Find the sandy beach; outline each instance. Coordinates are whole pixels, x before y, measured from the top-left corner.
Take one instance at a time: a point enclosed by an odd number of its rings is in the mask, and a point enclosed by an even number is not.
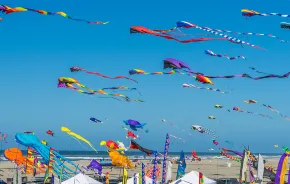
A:
[[[212,160],[208,160],[196,161],[190,162],[192,161],[187,161],[186,174],[192,170],[201,172],[207,177],[211,179],[228,178],[239,178],[240,167],[240,163],[231,161],[228,161],[224,159],[219,159]],[[1,170],[0,175],[2,180],[7,181],[7,178],[13,178],[13,173],[15,166],[13,162],[4,161],[6,162],[1,162],[0,167]],[[111,171],[110,167],[103,167],[103,173],[110,172],[110,179],[116,180],[122,176],[122,167],[114,167]],[[141,173],[141,165],[139,165],[134,169],[128,169],[129,177],[133,177],[135,173]],[[279,159],[271,159],[267,160],[267,165],[272,165],[270,166],[276,167],[278,163]],[[90,160],[82,160],[74,162],[80,166],[85,166],[89,164]],[[178,165],[174,163],[172,168],[173,174],[173,181],[176,177],[176,173]],[[90,170],[86,173],[92,177],[94,175]],[[28,180],[32,180],[34,176],[27,175]],[[227,162],[231,162],[231,167],[228,167]],[[43,174],[35,176],[36,177],[43,177]],[[158,179],[161,182],[161,173]],[[270,180],[264,179],[264,183]],[[254,171],[255,175],[257,173]],[[162,165],[159,166],[162,167]]]

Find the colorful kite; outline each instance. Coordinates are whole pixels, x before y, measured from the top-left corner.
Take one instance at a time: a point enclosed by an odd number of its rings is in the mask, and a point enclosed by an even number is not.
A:
[[[139,121],[128,119],[130,120],[126,120],[122,121],[126,124],[124,125],[129,125],[129,126],[132,130],[137,131],[137,127],[138,128],[144,129],[143,128],[146,124],[147,123],[142,123],[142,125]]]
[[[161,30],[159,31],[165,33],[170,32],[175,29],[183,28],[185,29],[190,28],[194,28],[211,33],[215,35],[217,35],[223,37],[223,39],[226,39],[231,42],[238,44],[245,44],[252,47],[265,50],[264,49],[250,43],[230,36],[222,33],[221,32],[214,29],[208,27],[204,27],[200,26],[184,21],[179,21],[175,24],[177,25],[171,29],[167,30]]]
[[[253,10],[243,9],[240,11],[242,12],[242,16],[250,17],[255,16],[278,16],[283,17],[285,18],[290,17],[290,15],[277,13],[260,13],[256,11]]]
[[[286,29],[290,29],[290,23],[285,22],[281,22],[280,25],[281,28]]]
[[[192,84],[183,84],[183,88],[193,88],[205,90],[213,91],[218,92],[224,94],[228,94],[228,92],[221,91],[220,89],[206,87],[202,87],[196,86]]]
[[[196,153],[197,152],[193,150],[191,153],[192,156],[194,161],[197,160],[197,161],[201,161],[201,158],[198,157]]]
[[[86,69],[75,66],[73,67],[71,67],[70,70],[72,72],[78,72],[82,71],[87,73],[88,74],[93,74],[104,78],[111,79],[125,79],[133,81],[137,83],[139,83],[135,80],[124,76],[120,76],[112,77],[106,76],[97,72],[91,72],[86,70]]]
[[[262,106],[265,107],[273,112],[277,113],[278,114],[283,118],[289,121],[290,121],[290,117],[282,114],[280,112],[269,105],[267,105],[263,103],[262,102]],[[254,104],[259,102],[255,100],[254,100],[245,100],[244,102],[247,104]]]
[[[223,108],[223,106],[219,104],[217,104],[213,107],[218,108]]]
[[[96,91],[91,89],[80,83],[75,79],[66,77],[60,77],[58,80],[58,87],[62,87],[66,88],[71,89],[84,94],[93,95],[97,93],[104,95],[107,95],[109,97],[120,97],[124,99],[124,100],[128,102],[132,101],[139,102],[145,102],[141,100],[132,100],[128,97],[122,94],[111,94],[104,91],[105,90],[102,90],[107,88],[103,88]],[[79,88],[83,88],[89,91],[90,92],[86,92],[77,88],[78,87],[74,87],[73,84],[77,85]],[[124,86],[123,89],[125,89]],[[116,88],[118,88],[117,86]],[[122,88],[121,86],[120,88]]]
[[[117,141],[115,142],[118,144],[119,150],[122,150],[127,151],[128,150],[125,146],[123,142]]]
[[[126,156],[122,155],[118,152],[115,150],[109,150],[108,152],[110,159],[111,157],[112,163],[115,166],[121,166],[127,168],[135,168],[135,166]]]
[[[97,152],[97,151],[94,147],[88,140],[84,138],[80,135],[76,134],[76,133],[71,131],[71,130],[66,127],[61,127],[61,131],[66,133],[68,134],[72,137],[78,141],[79,140],[80,140],[88,144],[93,150]]]
[[[54,136],[54,135],[53,131],[49,130],[48,129],[46,133],[49,135]]]
[[[98,21],[96,22],[92,22],[82,19],[76,19],[69,16],[64,12],[50,12],[43,10],[38,10],[30,8],[18,7],[12,8],[8,6],[4,5],[0,5],[0,12],[2,12],[8,14],[18,12],[27,12],[25,11],[35,12],[44,15],[60,15],[64,17],[72,20],[77,21],[85,22],[89,24],[106,24],[110,22],[102,22]]]
[[[135,139],[139,138],[140,139],[138,135],[136,135],[132,132],[131,131],[127,131],[127,137],[126,135],[127,140],[129,137],[133,139]]]
[[[132,26],[130,29],[130,34],[136,33],[145,34],[150,34],[154,36],[161,37],[170,40],[174,40],[181,43],[202,42],[200,41],[222,40],[225,40],[225,38],[195,38],[184,40],[180,40],[174,37],[174,35],[170,35],[167,31],[167,33],[163,32],[159,32],[158,30],[151,30],[146,28],[142,26]]]
[[[118,150],[119,152],[120,149],[117,143],[111,140],[107,140],[109,141],[102,141],[100,142],[100,146],[105,146],[110,149]]]
[[[234,106],[232,110],[240,112],[243,112],[251,114],[260,115],[260,116],[272,119],[271,117],[267,115],[261,114],[254,112],[245,111],[240,109],[239,107],[235,106]]]
[[[93,122],[98,123],[104,123],[104,122],[93,117],[92,117],[89,119]]]
[[[205,50],[205,54],[212,56],[223,57],[224,57],[230,60],[234,60],[239,58],[243,59],[247,59],[243,56],[241,56],[229,57],[228,55],[224,54],[215,54],[213,51],[209,50]]]

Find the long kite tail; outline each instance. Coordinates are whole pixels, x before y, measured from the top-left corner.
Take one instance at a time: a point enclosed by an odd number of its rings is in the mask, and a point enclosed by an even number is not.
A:
[[[105,95],[106,95],[110,97],[120,97],[124,99],[125,101],[130,102],[132,101],[137,102],[145,102],[142,100],[132,100],[127,96],[123,94],[113,93],[108,93],[103,90],[109,89],[113,89],[112,88],[101,88],[103,89],[99,89],[99,90],[95,92]],[[117,88],[119,87],[115,87],[114,89]]]
[[[278,16],[286,18],[290,17],[290,15],[289,14],[273,13],[260,13],[253,10],[243,9],[240,11],[242,12],[242,16],[250,17],[253,16],[257,15],[260,16]]]
[[[20,7],[16,7],[12,8],[5,5],[0,5],[0,11],[5,12],[7,14],[18,12],[22,12],[29,11],[38,13],[44,15],[61,15],[61,16],[72,20],[77,21],[85,22],[89,24],[107,24],[110,22],[106,22],[96,21],[94,22],[85,20],[83,19],[79,19],[73,18],[68,15],[64,12],[49,12],[45,10],[40,10],[29,8]]]
[[[73,72],[78,72],[82,71],[87,73],[88,74],[93,74],[104,78],[111,79],[123,79],[121,78],[133,81],[137,83],[138,83],[137,81],[131,78],[129,78],[125,76],[120,76],[112,77],[106,76],[100,73],[96,72],[92,72],[88,71],[83,68],[77,67],[78,66],[74,66],[70,68],[70,71]]]
[[[205,54],[212,56],[220,57],[224,57],[230,60],[234,60],[239,58],[243,59],[247,59],[245,57],[241,55],[239,56],[229,57],[228,55],[224,54],[215,54],[213,51],[209,50],[205,50]]]
[[[224,94],[228,94],[228,92],[220,91],[222,90],[214,88],[202,87],[196,86],[192,84],[183,84],[183,87],[186,88],[195,88],[205,90],[214,91]]]
[[[277,39],[278,40],[285,43],[288,43],[288,41],[281,39],[278,37],[274,35],[270,34],[260,33],[244,32],[237,32],[226,30],[212,29],[213,31],[222,32],[230,33],[234,34],[243,35],[247,35],[262,36],[266,36]],[[201,27],[204,28],[208,28],[206,27]]]

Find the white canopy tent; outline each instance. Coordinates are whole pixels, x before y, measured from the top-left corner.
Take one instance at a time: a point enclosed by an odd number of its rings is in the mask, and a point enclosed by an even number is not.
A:
[[[186,174],[181,178],[169,184],[199,184],[199,172],[195,171],[192,171]],[[210,179],[204,176],[204,184],[216,184],[216,181]]]
[[[102,184],[102,183],[97,181],[92,178],[91,178],[88,176],[81,173],[78,174],[71,178],[67,180],[62,182],[61,184]]]
[[[153,182],[154,181],[150,178],[146,176],[145,177],[146,184],[152,184]],[[128,179],[126,184],[134,184],[134,177],[133,177],[129,179]],[[139,183],[139,173],[136,174],[137,180],[137,184]],[[117,184],[122,184],[122,182],[121,182]],[[141,180],[141,177],[140,178]]]

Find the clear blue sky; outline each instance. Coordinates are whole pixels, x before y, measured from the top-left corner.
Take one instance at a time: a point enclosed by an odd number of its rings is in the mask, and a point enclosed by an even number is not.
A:
[[[78,143],[60,131],[60,126],[65,126],[89,139],[99,149],[99,141],[111,139],[126,142],[122,120],[133,119],[148,123],[149,134],[140,133],[141,138],[140,143],[150,149],[163,150],[165,136],[167,132],[186,139],[186,144],[172,144],[170,151],[191,150],[206,151],[210,147],[214,147],[210,136],[200,134],[191,130],[191,124],[198,124],[216,131],[220,138],[220,142],[227,140],[240,144],[250,145],[255,152],[275,152],[274,144],[289,146],[288,138],[290,126],[290,122],[284,120],[274,113],[258,105],[247,105],[242,102],[246,99],[254,99],[271,105],[285,114],[290,114],[289,79],[270,79],[255,81],[240,78],[231,80],[223,79],[214,80],[215,87],[225,90],[234,89],[233,94],[227,95],[195,89],[182,89],[182,83],[197,83],[192,79],[185,76],[174,75],[170,76],[133,76],[140,84],[124,80],[110,80],[83,73],[70,73],[69,68],[75,65],[110,76],[127,75],[129,69],[138,68],[153,72],[162,70],[162,59],[170,57],[185,61],[194,70],[214,75],[222,75],[248,72],[257,75],[248,70],[249,65],[266,72],[281,74],[290,71],[289,54],[290,45],[278,41],[272,38],[250,36],[243,38],[270,51],[262,51],[246,46],[242,47],[225,41],[214,41],[184,44],[148,35],[129,34],[129,26],[140,25],[153,29],[165,29],[173,27],[176,21],[185,20],[203,26],[242,32],[251,32],[270,33],[290,40],[290,32],[279,28],[279,23],[288,19],[279,17],[253,17],[247,20],[241,16],[240,10],[244,7],[262,12],[270,12],[289,13],[290,1],[282,0],[278,3],[266,3],[260,0],[231,1],[227,0],[217,1],[209,0],[199,1],[185,0],[181,2],[177,1],[107,1],[88,0],[84,1],[39,1],[35,0],[25,1],[12,1],[4,0],[3,4],[55,11],[63,11],[73,17],[91,20],[110,21],[108,25],[90,25],[85,23],[72,21],[58,16],[45,16],[30,12],[17,13],[4,16],[0,25],[1,41],[1,111],[0,119],[1,131],[9,134],[9,146],[13,146],[15,132],[34,131],[40,139],[44,139],[57,149],[83,149]],[[147,103],[128,103],[115,100],[88,96],[69,90],[56,88],[57,80],[61,76],[74,77],[82,83],[94,89],[122,85],[138,88],[144,95],[140,97],[136,92],[125,92],[130,98],[142,98]],[[212,107],[217,103],[229,107],[238,106],[243,109],[270,114],[274,119],[270,120],[257,116],[234,112],[230,113]],[[242,54],[249,59],[232,61],[208,56],[203,53],[207,48],[217,53],[227,53],[233,56]],[[170,126],[169,121],[177,124],[180,128],[188,130],[194,135],[189,137]],[[103,124],[95,124],[89,121],[90,117],[109,120]],[[221,120],[220,124],[207,118],[210,114]],[[49,129],[53,130],[57,136],[51,138],[45,132]],[[202,33],[204,32],[192,29],[189,33]],[[164,118],[168,121],[166,125],[160,121]]]

